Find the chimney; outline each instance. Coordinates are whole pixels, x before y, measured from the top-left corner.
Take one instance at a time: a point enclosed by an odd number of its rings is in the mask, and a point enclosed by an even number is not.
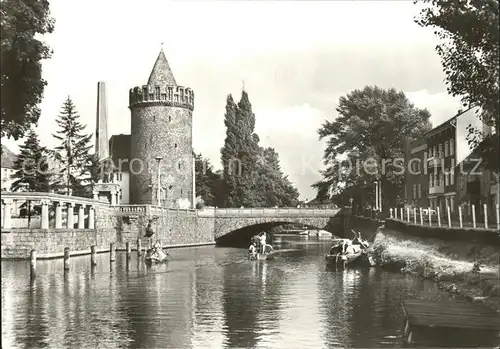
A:
[[[96,126],[96,136],[95,151],[100,161],[109,157],[109,147],[107,129],[108,117],[107,102],[106,91],[106,87],[105,82],[98,82],[97,101]]]

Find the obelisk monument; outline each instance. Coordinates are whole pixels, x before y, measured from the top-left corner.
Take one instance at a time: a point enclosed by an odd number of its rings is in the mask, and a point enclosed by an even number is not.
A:
[[[96,127],[96,136],[95,151],[98,156],[99,160],[107,159],[109,156],[109,144],[107,131],[108,127],[108,113],[107,104],[106,87],[105,82],[98,82],[97,99]]]

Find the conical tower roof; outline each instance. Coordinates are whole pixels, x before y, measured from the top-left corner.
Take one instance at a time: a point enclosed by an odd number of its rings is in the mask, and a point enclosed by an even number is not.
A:
[[[164,53],[162,48],[152,70],[148,81],[148,85],[152,87],[156,85],[164,86],[168,85],[172,85],[177,86],[174,76]]]

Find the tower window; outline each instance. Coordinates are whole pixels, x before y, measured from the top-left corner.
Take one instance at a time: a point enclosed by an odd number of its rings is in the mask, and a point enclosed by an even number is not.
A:
[[[143,100],[146,101],[148,96],[148,91],[147,87],[144,87],[143,90]]]
[[[156,117],[156,115],[153,115],[153,121],[155,121]]]
[[[146,144],[144,144],[144,149],[146,149]]]
[[[178,169],[181,169],[181,163],[179,161],[178,165]]]
[[[153,141],[153,137],[151,134],[150,138],[150,142],[152,145]]]
[[[156,96],[156,100],[160,100],[160,87],[158,86],[156,86],[155,89]]]
[[[174,146],[174,148],[177,148],[177,143],[175,143]]]
[[[168,87],[168,99],[171,100],[172,100],[173,90],[173,88],[172,87]]]
[[[183,195],[183,189],[181,187],[180,191],[180,194]]]
[[[171,116],[169,114],[169,118],[168,116],[169,119],[169,122],[171,122]]]

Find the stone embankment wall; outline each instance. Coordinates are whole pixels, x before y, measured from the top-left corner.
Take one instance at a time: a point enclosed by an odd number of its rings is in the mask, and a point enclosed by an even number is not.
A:
[[[109,251],[110,243],[116,243],[116,249],[125,249],[126,242],[130,242],[132,249],[136,249],[138,237],[140,238],[143,248],[147,246],[148,240],[144,235],[149,221],[151,220],[154,233],[152,241],[160,241],[163,247],[176,247],[209,244],[214,243],[214,217],[198,217],[195,211],[177,210],[165,210],[157,212],[152,212],[145,206],[140,207],[136,212],[120,212],[108,206],[96,207],[95,229],[1,229],[1,259],[28,259],[32,249],[36,249],[38,258],[54,258],[63,256],[65,247],[69,247],[72,255],[90,253],[90,247],[94,244],[99,252]]]

